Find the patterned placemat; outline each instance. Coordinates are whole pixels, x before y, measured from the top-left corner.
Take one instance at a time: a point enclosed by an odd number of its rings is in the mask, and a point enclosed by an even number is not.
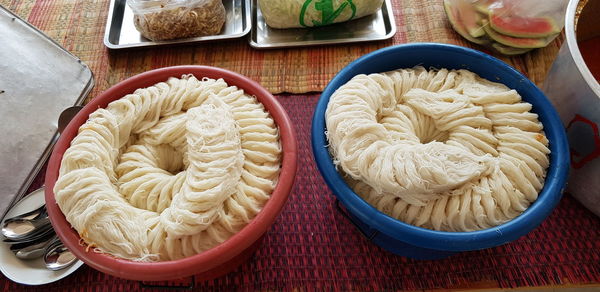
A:
[[[0,0],[0,4],[13,11],[39,28],[89,65],[96,78],[96,86],[91,96],[95,95],[127,77],[152,69],[166,66],[195,64],[215,66],[238,72],[257,81],[273,93],[289,92],[294,93],[321,92],[330,79],[343,67],[360,56],[386,46],[412,42],[434,42],[455,44],[485,50],[464,40],[451,29],[444,12],[442,0],[391,0],[397,26],[397,34],[390,40],[365,43],[269,50],[257,50],[250,47],[245,37],[235,40],[168,47],[110,51],[104,46],[103,39],[109,5],[109,0]],[[541,85],[557,53],[563,38],[559,38],[547,47],[521,56],[511,58],[495,55],[524,73],[536,84]]]
[[[551,215],[534,231],[514,242],[494,248],[457,254],[446,259],[431,261],[421,261],[393,255],[372,244],[357,231],[336,209],[333,196],[321,177],[313,160],[310,143],[310,127],[313,110],[319,95],[302,96],[278,96],[279,100],[288,112],[297,132],[299,155],[298,171],[295,186],[283,211],[266,235],[262,244],[249,261],[228,275],[206,282],[195,282],[195,289],[202,291],[260,290],[265,291],[301,291],[360,290],[371,291],[486,288],[510,288],[536,286],[600,284],[600,220],[567,194]],[[149,289],[141,286],[141,282],[118,279],[84,266],[68,277],[55,283],[39,287],[27,287],[12,282],[0,275],[0,291],[32,291],[38,289],[45,291],[140,291]],[[158,284],[184,286],[190,284],[191,278],[178,281]],[[35,185],[42,185],[41,174]]]

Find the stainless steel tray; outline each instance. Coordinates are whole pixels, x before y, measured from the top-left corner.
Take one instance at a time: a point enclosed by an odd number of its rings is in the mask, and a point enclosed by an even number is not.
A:
[[[250,17],[250,0],[222,0],[226,10],[226,21],[221,34],[217,35],[180,39],[165,41],[152,41],[145,38],[136,30],[133,20],[133,13],[129,6],[126,4],[126,0],[111,0],[109,10],[104,39],[104,44],[111,49],[117,49],[166,45],[191,43],[239,38],[247,34],[251,30]]]
[[[351,21],[315,28],[275,29],[268,27],[257,4],[257,0],[253,0],[252,5],[252,31],[249,37],[249,42],[252,47],[257,48],[274,48],[317,45],[372,41],[388,39],[392,37],[396,32],[396,26],[390,0],[385,0],[380,10],[375,14]]]
[[[57,123],[60,113],[69,106],[81,104],[94,85],[92,73],[89,68],[78,59],[37,29],[0,5],[0,38],[2,45],[0,52],[0,99],[3,103],[0,107],[0,143],[0,216],[4,215],[8,207],[23,196],[49,156],[58,136]]]

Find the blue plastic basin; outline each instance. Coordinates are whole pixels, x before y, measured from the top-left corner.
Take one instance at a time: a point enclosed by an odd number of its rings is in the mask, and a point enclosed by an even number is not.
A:
[[[548,216],[560,200],[567,177],[569,166],[569,157],[568,146],[564,128],[555,110],[549,101],[535,85],[519,72],[505,63],[484,53],[471,49],[452,45],[432,43],[413,43],[384,48],[363,56],[342,69],[330,82],[322,94],[315,110],[312,123],[312,149],[319,170],[331,190],[347,211],[346,216],[375,244],[395,254],[418,259],[430,259],[443,258],[458,252],[483,249],[500,245],[513,241],[533,230]],[[327,147],[325,119],[325,113],[329,99],[335,90],[356,75],[383,72],[403,68],[411,68],[418,65],[428,68],[467,69],[491,81],[498,82],[518,91],[522,98],[533,105],[533,111],[538,114],[549,142],[550,153],[550,162],[544,187],[536,201],[522,214],[509,222],[493,228],[471,232],[445,232],[426,229],[407,224],[386,215],[371,206],[351,190],[336,170]]]

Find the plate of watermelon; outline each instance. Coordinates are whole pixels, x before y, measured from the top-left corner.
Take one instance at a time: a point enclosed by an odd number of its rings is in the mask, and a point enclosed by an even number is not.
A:
[[[567,1],[557,0],[549,0],[540,5],[538,0],[444,0],[444,7],[450,23],[455,31],[470,42],[490,47],[502,54],[509,55],[515,55],[522,54],[534,49],[544,47],[551,43],[561,31],[564,25],[563,17]]]

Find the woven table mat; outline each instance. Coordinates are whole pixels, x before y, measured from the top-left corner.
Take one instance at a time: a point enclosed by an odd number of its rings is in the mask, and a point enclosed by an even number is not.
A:
[[[103,39],[110,0],[0,0],[0,4],[32,23],[87,64],[95,75],[96,86],[91,96],[95,95],[127,77],[152,69],[166,66],[194,64],[216,66],[237,72],[256,80],[273,93],[289,92],[294,93],[302,93],[322,91],[330,79],[343,67],[360,56],[386,46],[411,42],[435,42],[456,44],[476,48],[488,52],[484,48],[468,43],[452,30],[446,18],[441,0],[391,0],[397,26],[397,33],[392,39],[384,41],[326,46],[268,50],[257,50],[250,47],[246,37],[229,41],[190,44],[185,46],[159,47],[130,50],[108,50],[103,43]],[[540,86],[557,53],[562,41],[562,36],[545,48],[537,50],[521,56],[510,58],[496,55],[522,72]]]
[[[249,261],[228,275],[206,282],[195,283],[195,289],[202,291],[264,290],[306,291],[353,290],[379,291],[400,290],[490,288],[510,288],[531,286],[600,284],[600,219],[584,208],[570,196],[566,195],[551,215],[534,231],[514,242],[494,248],[457,254],[446,259],[433,261],[421,261],[393,255],[372,244],[336,210],[334,197],[321,177],[313,160],[310,143],[310,128],[313,109],[318,99],[318,95],[302,96],[278,96],[279,100],[287,111],[296,129],[299,147],[298,171],[295,186],[283,211],[264,238],[263,243]],[[0,291],[54,290],[59,291],[132,291],[145,290],[139,282],[119,279],[84,266],[68,277],[55,283],[39,287],[27,287],[12,282],[3,277],[0,278]],[[161,285],[189,285],[190,278]],[[32,189],[42,184],[42,173]]]

